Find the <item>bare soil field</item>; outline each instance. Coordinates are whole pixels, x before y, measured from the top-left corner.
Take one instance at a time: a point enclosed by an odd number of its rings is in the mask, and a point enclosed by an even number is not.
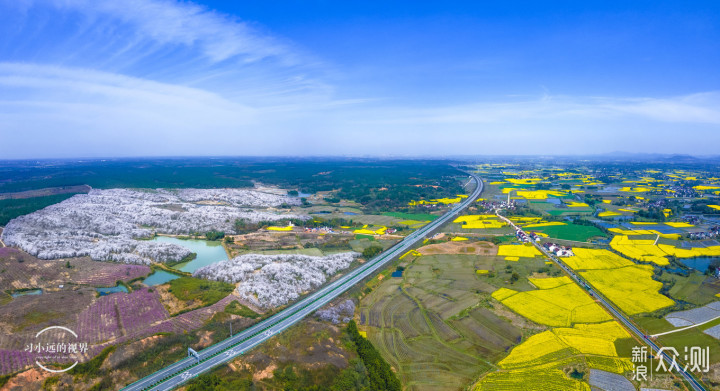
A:
[[[86,193],[90,191],[91,187],[87,185],[79,185],[75,186],[70,186],[46,188],[40,189],[8,193],[0,193],[0,200],[7,199],[18,199],[40,197],[60,194],[77,193]]]
[[[457,242],[449,241],[450,242],[438,243],[424,246],[418,249],[417,251],[424,255],[447,254],[465,254],[488,255],[497,255],[497,246],[489,242],[475,242],[461,241]]]

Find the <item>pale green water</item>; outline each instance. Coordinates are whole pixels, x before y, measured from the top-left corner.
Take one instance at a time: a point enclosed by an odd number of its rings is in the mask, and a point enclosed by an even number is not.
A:
[[[196,258],[189,262],[183,263],[173,266],[173,268],[182,271],[191,273],[201,267],[205,266],[228,259],[225,249],[219,241],[193,240],[184,240],[172,237],[161,236],[157,236],[154,241],[173,243],[184,247],[197,254]]]
[[[162,270],[157,270],[144,279],[143,282],[145,285],[152,286],[163,284],[172,280],[179,278],[179,276],[175,274]]]
[[[43,293],[41,289],[36,289],[32,290],[22,291],[17,291],[11,294],[12,297],[17,297],[29,295],[39,295]]]
[[[114,287],[104,288],[96,288],[96,291],[101,295],[99,296],[103,296],[115,293],[123,292],[128,293],[128,289],[123,285],[118,285]]]

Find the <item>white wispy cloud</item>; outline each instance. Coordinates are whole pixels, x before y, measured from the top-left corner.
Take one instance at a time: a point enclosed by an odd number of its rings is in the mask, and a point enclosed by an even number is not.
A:
[[[195,3],[166,0],[46,0],[42,1],[25,0],[18,3],[26,12],[34,6],[44,7],[50,6],[62,11],[74,11],[91,18],[108,17],[131,25],[137,34],[154,40],[161,44],[175,44],[199,48],[204,55],[214,63],[234,58],[249,62],[270,58],[277,59],[288,64],[293,64],[298,61],[296,53],[276,38],[264,33],[244,22],[226,15],[215,12]]]

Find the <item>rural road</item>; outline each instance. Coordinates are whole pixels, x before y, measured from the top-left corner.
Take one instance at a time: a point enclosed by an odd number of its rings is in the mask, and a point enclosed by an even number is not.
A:
[[[477,200],[483,189],[482,180],[474,174],[469,174],[476,183],[476,187],[471,195],[442,216],[414,232],[392,247],[331,283],[271,317],[227,339],[198,352],[199,358],[188,357],[158,371],[127,386],[122,389],[128,391],[151,390],[170,390],[181,385],[218,365],[225,363],[246,352],[301,320],[327,304],[347,290],[387,265],[390,261],[408,251],[418,242],[424,239],[427,234],[451,220],[463,210]]]
[[[560,267],[577,283],[588,291],[590,295],[596,297],[603,306],[626,326],[630,330],[651,347],[653,351],[658,352],[661,348],[636,327],[625,315],[618,310],[613,305],[597,292],[593,290],[589,284],[561,261],[552,254],[546,251],[544,247],[533,241],[530,242],[548,258],[554,262]],[[678,370],[683,377],[688,381],[694,390],[699,391],[705,391],[705,388],[696,380],[692,374],[680,367],[678,362]],[[512,221],[501,215],[496,211],[497,215],[517,230],[523,230],[516,226]],[[672,365],[672,361],[668,354],[663,352],[661,357],[670,365]]]

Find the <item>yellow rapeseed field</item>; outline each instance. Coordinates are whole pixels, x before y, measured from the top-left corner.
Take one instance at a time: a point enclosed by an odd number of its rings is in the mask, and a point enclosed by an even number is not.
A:
[[[498,256],[506,256],[527,257],[531,258],[536,256],[540,256],[542,254],[534,246],[526,244],[519,245],[500,245],[498,248]]]
[[[561,276],[563,277],[551,278],[529,278],[528,280],[539,289],[549,289],[557,287],[563,285],[568,284],[573,282],[568,276]]]
[[[477,383],[474,389],[476,391],[525,391],[529,390],[540,391],[555,391],[559,390],[568,391],[591,391],[589,384],[567,377],[562,370],[555,368],[531,368],[529,369],[523,369],[506,371],[492,372],[486,375],[481,381]]]
[[[482,215],[465,215],[457,217],[453,222],[454,223],[460,223],[480,220],[493,219],[497,219],[497,216],[493,214],[484,214]]]
[[[375,235],[382,235],[386,233],[387,227],[383,226],[381,226],[377,228],[373,227],[373,229],[368,228],[367,224],[361,229],[357,229],[353,231],[354,234]]]
[[[670,245],[659,244],[658,248],[668,254],[674,256],[678,258],[688,258],[705,256],[710,257],[715,257],[720,256],[720,246],[716,246],[702,247],[692,248],[688,249],[680,248]]]
[[[286,226],[282,227],[276,226],[270,226],[266,228],[268,229],[266,230],[275,231],[292,231],[294,227],[290,226]]]
[[[667,222],[666,225],[676,228],[690,228],[695,226],[693,225],[688,223],[682,222]]]
[[[628,238],[628,236],[617,235],[612,238],[611,247],[615,250],[630,258],[645,262],[651,262],[661,266],[669,265],[669,261],[666,257],[667,253],[654,244],[654,240],[632,240]]]
[[[521,367],[546,356],[554,355],[563,350],[571,348],[556,336],[551,330],[547,330],[538,334],[530,336],[524,342],[512,349],[511,353],[498,363],[500,367],[505,368]]]
[[[462,223],[462,228],[469,229],[503,228],[502,227],[507,225],[506,223],[498,219],[497,215],[488,214],[484,215],[470,215],[460,216],[453,221],[455,223]]]
[[[586,203],[578,202],[570,202],[566,204],[568,205],[566,206],[571,207],[588,207],[590,206]]]
[[[674,301],[658,293],[663,284],[652,279],[653,273],[653,267],[649,265],[635,265],[611,269],[601,269],[585,271],[580,273],[590,284],[622,310],[629,315],[650,312],[673,305]]]
[[[606,321],[612,319],[591,297],[578,286],[573,283],[564,283],[568,281],[561,277],[556,279],[547,279],[541,283],[539,278],[530,280],[539,287],[548,287],[549,288],[523,292],[517,292],[513,290],[502,288],[491,295],[518,314],[537,323],[552,326],[569,326],[575,323],[589,323]]]
[[[511,178],[507,178],[509,179],[505,179],[505,181],[514,184],[536,184],[541,181],[542,181],[542,178],[523,178],[519,179]]]
[[[461,228],[468,229],[480,229],[497,228],[502,228],[507,224],[498,220],[478,220],[476,221],[470,221],[463,224]]]
[[[555,328],[532,336],[512,350],[510,354],[498,363],[501,368],[510,369],[561,359],[568,354],[585,354],[612,357],[619,357],[613,343],[618,339],[631,337],[615,320],[595,325],[579,324],[572,328]]]
[[[504,288],[499,288],[499,289],[495,291],[492,293],[492,297],[499,301],[505,300],[505,299],[518,293],[519,292],[510,289]]]
[[[660,232],[656,230],[627,230],[619,228],[609,228],[608,231],[613,233],[627,236],[642,235],[659,235],[660,237],[675,240],[679,239],[681,236],[681,234],[665,234]]]
[[[625,236],[614,236],[610,246],[617,251],[629,257],[640,261],[653,262],[659,265],[665,265],[670,264],[666,256],[674,256],[678,258],[688,258],[706,256],[713,257],[720,256],[720,246],[716,246],[689,248],[680,248],[672,245],[662,244],[655,245],[653,240],[632,240]],[[662,238],[667,235],[661,235]]]
[[[598,249],[573,248],[574,256],[565,258],[563,260],[570,268],[577,270],[604,269],[616,268],[633,265],[634,263],[608,250]]]
[[[550,190],[536,190],[532,191],[528,190],[519,190],[516,192],[517,196],[522,197],[526,199],[536,199],[534,200],[546,199],[550,196],[560,197],[568,195],[567,193],[558,191]]]

